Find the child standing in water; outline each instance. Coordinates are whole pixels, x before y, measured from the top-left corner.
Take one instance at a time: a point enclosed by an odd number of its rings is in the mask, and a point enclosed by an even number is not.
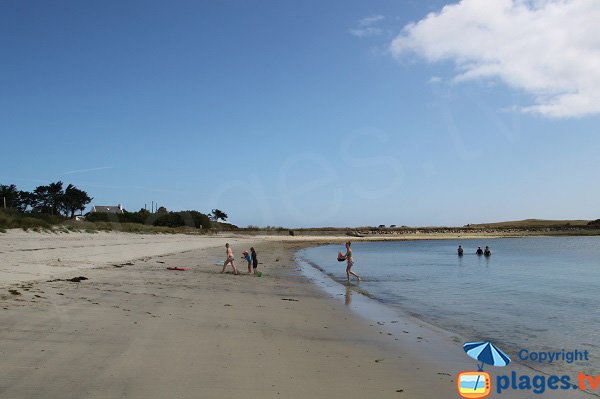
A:
[[[257,275],[257,268],[258,264],[257,255],[255,250],[254,247],[252,247],[250,248],[251,254],[250,252],[253,267],[254,275]]]
[[[351,270],[351,269],[353,265],[353,259],[351,246],[351,242],[349,241],[347,242],[346,243],[346,253],[344,256],[347,262],[347,266],[346,270],[347,278],[348,282],[350,282],[350,275],[352,275],[356,277],[359,282],[361,280],[359,276]]]
[[[226,246],[226,259],[223,266],[221,273],[224,273],[226,268],[229,263],[232,267],[234,271],[234,274],[237,275],[238,271],[235,266],[234,262],[235,258],[234,259],[233,251],[229,243],[226,243],[225,248]]]

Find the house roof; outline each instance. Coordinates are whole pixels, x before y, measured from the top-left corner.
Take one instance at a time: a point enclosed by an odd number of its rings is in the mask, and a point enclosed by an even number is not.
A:
[[[95,205],[97,206],[93,206],[91,212],[94,213],[107,213],[118,214],[123,213],[123,208],[120,206],[107,206]]]

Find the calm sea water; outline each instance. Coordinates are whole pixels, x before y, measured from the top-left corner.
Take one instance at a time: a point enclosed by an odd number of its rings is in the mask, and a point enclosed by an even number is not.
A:
[[[353,269],[364,279],[359,284],[353,282],[372,297],[392,306],[396,306],[439,327],[461,334],[468,341],[490,340],[499,345],[515,358],[518,349],[525,348],[538,351],[589,350],[591,362],[577,365],[577,369],[599,371],[600,361],[600,237],[545,237],[529,238],[353,243],[355,265]],[[342,245],[330,245],[304,249],[297,255],[316,265],[337,282],[345,283],[345,262],[336,262],[337,251],[345,252]],[[489,245],[492,251],[490,259],[474,255],[477,246]],[[466,251],[462,259],[456,255],[456,249],[460,243]],[[569,369],[569,364],[556,367]]]

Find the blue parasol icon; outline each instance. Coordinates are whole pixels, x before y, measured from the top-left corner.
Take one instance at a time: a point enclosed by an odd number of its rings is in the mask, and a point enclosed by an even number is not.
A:
[[[499,367],[503,367],[509,364],[511,360],[506,354],[490,342],[470,342],[463,345],[464,351],[471,357],[481,362],[478,366],[479,371],[483,371],[483,364],[487,364]]]
[[[510,363],[510,358],[498,348],[490,342],[470,342],[463,345],[464,351],[471,357],[481,362],[481,365],[478,364],[478,371],[483,371],[483,365],[488,364],[493,366],[504,367]],[[474,386],[477,387],[480,378],[479,374]]]

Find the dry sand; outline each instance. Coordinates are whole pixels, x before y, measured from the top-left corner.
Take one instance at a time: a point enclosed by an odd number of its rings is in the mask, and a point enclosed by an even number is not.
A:
[[[307,245],[288,238],[164,236],[109,233],[101,234],[65,234],[58,236],[13,231],[0,236],[1,273],[0,296],[0,398],[277,398],[457,398],[454,385],[455,372],[475,367],[460,350],[461,339],[406,316],[373,312],[370,320],[353,313],[347,303],[365,300],[349,286],[344,298],[333,298],[302,276],[293,258],[293,249]],[[264,276],[220,274],[215,262],[223,257],[225,242],[232,242],[236,255],[252,244],[257,248]],[[165,268],[175,266],[189,268],[185,271],[170,271]],[[79,276],[89,278],[76,283],[65,279]],[[240,271],[246,271],[246,265],[237,261]]]
[[[190,235],[144,234],[135,234],[115,232],[81,233],[35,233],[14,229],[4,234],[0,234],[0,255],[2,259],[0,266],[0,284],[14,282],[42,279],[55,276],[59,276],[94,267],[113,264],[141,258],[219,246],[224,242],[222,238]],[[243,238],[231,242],[244,242]]]

